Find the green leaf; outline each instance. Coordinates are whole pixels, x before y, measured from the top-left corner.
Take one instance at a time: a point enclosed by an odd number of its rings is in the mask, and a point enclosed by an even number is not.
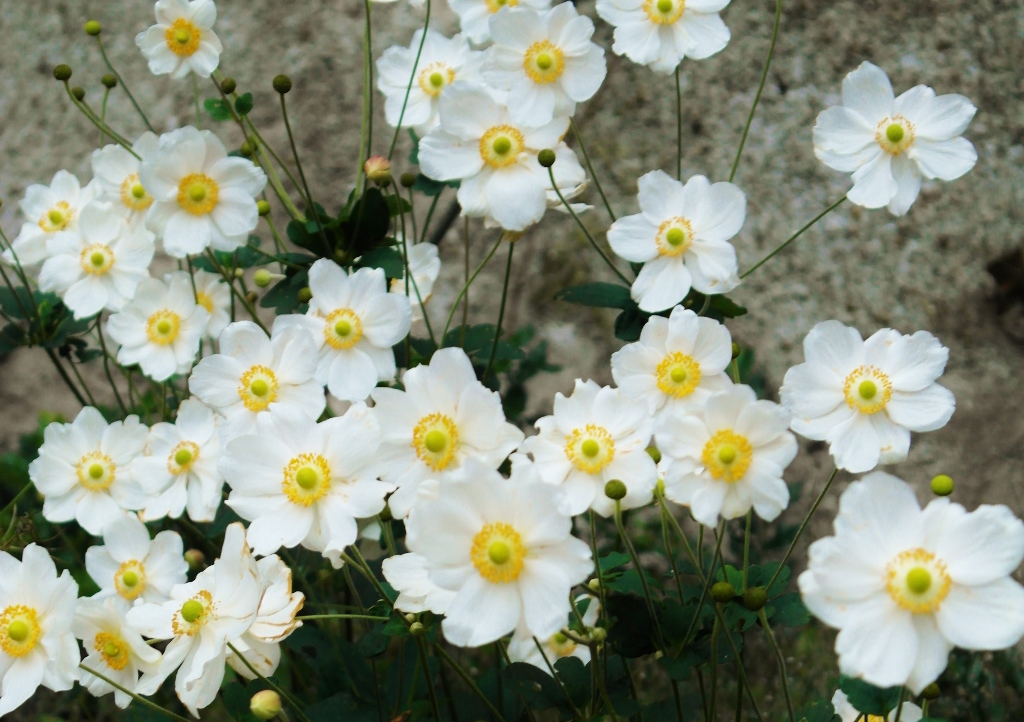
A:
[[[591,675],[588,669],[578,657],[569,656],[558,659],[553,665],[560,680],[569,696],[578,707],[585,706],[591,695],[590,685]]]
[[[207,98],[203,104],[205,109],[213,121],[221,121],[230,120],[232,117],[229,107],[223,99],[219,98]]]
[[[766,610],[766,615],[783,626],[792,627],[798,627],[807,624],[811,617],[810,613],[804,605],[798,592],[782,595],[771,601]]]
[[[0,329],[0,356],[4,355],[23,345],[27,345],[28,339],[24,331],[21,327],[14,324],[9,324]]]
[[[594,282],[565,288],[555,294],[555,299],[592,307],[615,308],[625,310],[638,308],[632,299],[630,293],[630,288],[622,285],[602,282]]]
[[[245,93],[237,98],[234,104],[236,112],[240,115],[246,115],[253,109],[254,101],[252,93]]]
[[[412,187],[413,191],[418,191],[429,197],[437,197],[446,187],[457,189],[460,185],[461,180],[439,181],[430,178],[419,172]]]
[[[516,662],[506,667],[502,672],[504,678],[512,692],[521,696],[530,708],[537,711],[542,711],[553,707],[568,708],[555,680],[546,672],[531,664]]]
[[[843,676],[839,680],[839,687],[846,695],[850,703],[861,713],[885,717],[898,705],[900,694],[900,687],[893,687],[885,689],[879,688],[861,680]]]
[[[835,713],[833,706],[828,700],[819,700],[809,704],[800,710],[797,715],[797,719],[803,722],[841,722],[841,718]]]
[[[746,314],[748,309],[734,302],[725,295],[715,295],[711,297],[710,310],[725,318],[735,318]]]
[[[409,127],[408,132],[412,142],[412,148],[409,157],[409,163],[413,165],[418,165],[419,161],[418,156],[420,139],[417,133],[411,128]]]
[[[346,239],[345,250],[355,257],[360,256],[383,242],[389,230],[391,214],[386,199],[378,188],[370,186],[355,203],[344,226]]]
[[[617,339],[628,342],[635,342],[640,338],[640,334],[650,315],[636,308],[629,308],[624,310],[616,317],[614,325],[614,334]]]
[[[462,344],[462,347],[470,358],[479,366],[485,365],[489,359],[494,340],[495,327],[492,323],[467,326]],[[522,358],[523,354],[521,349],[500,339],[495,352],[495,362],[516,360]],[[442,341],[442,347],[458,346],[462,335],[461,326],[450,330]]]
[[[607,612],[614,622],[609,632],[607,640],[614,652],[630,658],[642,657],[655,651],[652,619],[647,610],[645,601],[637,595],[619,594],[611,594],[606,599]]]
[[[369,268],[379,268],[384,271],[386,278],[391,279],[402,278],[404,274],[404,262],[400,252],[390,247],[378,247],[370,250],[359,259],[356,265]]]
[[[31,318],[38,302],[27,289],[21,286],[12,289],[5,286],[0,288],[0,307],[6,315],[13,319]]]
[[[260,301],[260,306],[266,308],[274,308],[278,315],[292,313],[302,304],[298,299],[298,292],[303,288],[308,286],[308,273],[305,269],[280,281],[267,292]]]
[[[626,552],[611,552],[599,559],[599,566],[602,573],[607,572],[630,563],[631,557]]]
[[[406,200],[399,196],[389,194],[384,197],[387,204],[390,216],[393,217],[412,212],[412,205]]]

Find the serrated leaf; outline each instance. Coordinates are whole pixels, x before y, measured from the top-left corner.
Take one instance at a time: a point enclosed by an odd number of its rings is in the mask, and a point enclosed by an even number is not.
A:
[[[389,280],[403,277],[404,271],[404,262],[400,252],[390,247],[378,247],[370,250],[359,259],[356,265],[362,267],[382,269]]]
[[[237,98],[234,103],[235,110],[240,115],[247,115],[252,110],[254,103],[254,99],[252,93],[245,93]]]
[[[221,121],[230,120],[232,117],[229,107],[223,99],[219,98],[207,98],[203,104],[205,109],[213,121]]]

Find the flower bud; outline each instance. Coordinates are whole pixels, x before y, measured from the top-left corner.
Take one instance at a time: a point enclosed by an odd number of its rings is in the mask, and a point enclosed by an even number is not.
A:
[[[415,184],[417,176],[411,172],[403,172],[400,177],[400,182],[403,187],[407,188],[411,188]]]
[[[605,494],[609,499],[616,500],[621,500],[627,495],[627,488],[625,483],[617,479],[613,479],[606,483],[605,488]]]
[[[282,95],[288,93],[292,87],[292,81],[287,75],[279,74],[273,78],[272,85],[275,91]]]
[[[954,491],[954,484],[953,480],[949,475],[941,474],[934,477],[931,481],[931,488],[934,494],[938,496],[948,496]]]
[[[271,720],[278,716],[282,710],[282,704],[279,694],[273,690],[264,690],[253,695],[250,702],[250,710],[254,716],[261,720]]]
[[[741,349],[739,344],[733,341],[731,347],[732,355],[732,359],[738,358],[741,352]]]
[[[607,630],[601,627],[595,627],[590,630],[590,634],[591,638],[596,642],[600,643],[604,641],[607,637]]]
[[[715,582],[711,589],[711,596],[715,602],[724,604],[733,600],[736,595],[736,589],[732,584],[726,581]]]
[[[101,83],[108,89],[112,89],[116,87],[118,83],[116,75],[110,73],[106,73],[101,78]]]
[[[257,208],[259,216],[266,216],[270,214],[271,208],[270,204],[266,200],[262,200],[257,201]]]
[[[592,592],[598,593],[601,589],[601,585],[600,580],[596,578],[593,578],[588,581],[587,586]]]
[[[767,602],[767,593],[765,587],[752,587],[742,593],[742,604],[748,610],[756,612],[763,608]]]
[[[409,623],[411,624],[415,622],[417,618],[417,615],[413,613],[409,613],[405,615],[404,616],[405,620]]]
[[[545,168],[550,168],[555,163],[556,157],[554,151],[550,149],[543,149],[538,154],[538,161],[541,166]]]
[[[188,565],[189,569],[194,572],[201,570],[205,565],[205,556],[202,551],[193,548],[188,550],[184,553],[184,559]]]
[[[66,64],[59,64],[53,69],[53,74],[56,80],[63,82],[69,80],[72,76],[72,70],[70,66]]]
[[[258,299],[258,294],[254,291],[250,291],[245,296],[246,300],[250,305],[255,304]]]
[[[381,156],[372,156],[364,163],[364,170],[369,180],[382,187],[388,185],[392,179],[390,163],[387,159]]]
[[[297,300],[301,303],[308,303],[312,298],[312,290],[308,287],[303,287],[298,291],[297,296]]]
[[[661,462],[662,456],[660,452],[654,445],[647,447],[646,451],[656,464]]]
[[[85,33],[91,36],[97,36],[101,33],[102,29],[101,25],[98,21],[94,20],[90,20],[85,23],[84,28]]]
[[[245,271],[243,268],[235,268],[232,273],[237,280],[243,278]]]
[[[254,271],[253,280],[255,285],[260,288],[265,288],[269,286],[272,280],[272,275],[270,271],[264,268]]]
[[[394,518],[389,505],[385,504],[384,509],[379,513],[380,521],[385,523],[392,520]]]
[[[76,86],[71,89],[72,96],[73,95],[77,101],[83,101],[86,94],[84,88]]]
[[[656,483],[654,493],[656,498],[663,498],[665,494],[665,483],[663,478],[659,478]]]
[[[937,699],[941,696],[941,690],[939,686],[936,682],[932,682],[923,689],[920,696],[923,699],[931,701]]]
[[[255,153],[255,148],[251,142],[247,140],[242,143],[239,149],[241,155],[247,158],[251,157]]]
[[[222,80],[220,86],[221,89],[224,94],[228,95],[234,92],[236,88],[236,81],[232,78],[229,77]]]
[[[419,622],[415,622],[410,625],[409,630],[410,634],[415,637],[422,636],[425,632],[425,628],[423,624]]]

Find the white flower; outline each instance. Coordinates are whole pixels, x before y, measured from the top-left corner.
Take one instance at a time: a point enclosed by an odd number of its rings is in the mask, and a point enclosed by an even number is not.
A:
[[[503,9],[514,7],[520,4],[538,11],[545,11],[550,5],[552,0],[449,0],[450,7],[459,17],[462,32],[474,43],[481,44],[491,39],[491,33],[489,24],[490,18]]]
[[[70,690],[79,677],[80,652],[72,630],[78,587],[67,569],[58,578],[56,568],[47,551],[33,543],[25,547],[20,562],[5,551],[0,551],[0,716],[6,715],[30,698],[40,685],[57,692]]]
[[[632,286],[632,297],[643,311],[658,312],[679,304],[692,288],[703,294],[725,294],[739,284],[736,253],[729,240],[738,233],[745,219],[745,194],[736,186],[727,182],[710,183],[704,176],[692,176],[685,185],[659,170],[645,174],[638,180],[640,214],[621,217],[608,230],[608,242],[617,255],[631,262],[645,264]]]
[[[402,276],[391,280],[388,292],[405,295],[409,298],[413,323],[423,319],[424,306],[431,296],[434,285],[440,273],[441,265],[437,246],[427,241],[408,245],[408,267],[410,278],[408,284],[408,293],[406,293],[406,282],[404,266]],[[403,244],[395,247],[404,254]]]
[[[227,444],[220,469],[232,489],[226,504],[243,518],[250,521],[247,537],[255,553],[262,556],[299,545],[323,554],[336,568],[341,566],[340,554],[358,538],[357,519],[372,517],[384,509],[386,495],[393,487],[376,479],[376,458],[381,432],[376,420],[364,403],[354,404],[344,415],[318,423],[301,412],[285,410],[263,415],[257,421],[255,434],[237,437]]]
[[[108,525],[121,517],[124,510],[141,508],[144,502],[144,493],[128,472],[131,461],[143,452],[148,430],[135,415],[108,425],[99,411],[92,407],[84,407],[71,424],[50,423],[44,430],[44,441],[37,458],[29,465],[29,474],[38,491],[44,495],[43,515],[49,522],[62,523],[75,520],[91,535],[101,535]]]
[[[150,429],[147,455],[134,458],[131,467],[131,474],[147,494],[146,504],[139,516],[146,522],[168,517],[179,518],[187,508],[189,519],[198,522],[212,522],[220,505],[224,481],[217,468],[221,452],[214,412],[198,400],[190,398],[183,401],[179,407],[175,423],[159,422]]]
[[[224,145],[212,132],[188,126],[161,136],[157,151],[143,161],[140,172],[143,186],[155,199],[146,216],[146,225],[162,238],[164,248],[169,255],[178,258],[200,253],[208,247],[222,251],[232,251],[246,243],[249,232],[256,228],[258,220],[256,197],[266,185],[267,179],[263,171],[246,158],[228,156]]]
[[[223,681],[228,643],[244,635],[255,620],[264,588],[260,580],[256,561],[246,544],[244,527],[239,522],[227,526],[221,557],[189,583],[175,586],[171,591],[171,600],[161,604],[139,604],[127,612],[127,622],[152,640],[170,640],[156,671],[141,678],[136,690],[139,695],[152,695],[167,677],[178,669],[174,688],[182,703],[198,718],[198,709],[208,706],[215,698]]]
[[[541,417],[535,424],[540,433],[524,441],[522,451],[532,454],[539,477],[546,483],[560,486],[564,492],[565,512],[575,516],[591,508],[604,517],[614,513],[615,503],[604,494],[607,482],[618,479],[626,484],[628,494],[620,501],[623,509],[635,508],[650,502],[656,482],[656,466],[646,450],[652,436],[653,424],[647,403],[624,398],[617,389],[599,386],[596,382],[576,380],[572,396],[556,393],[552,416]]]
[[[265,587],[255,621],[245,634],[232,642],[232,646],[264,677],[270,677],[276,670],[281,658],[280,643],[303,623],[295,618],[305,602],[302,592],[292,592],[292,571],[275,555],[261,558],[257,563],[261,586]],[[233,651],[229,651],[227,662],[236,673],[250,680],[256,677]]]
[[[402,127],[413,127],[421,136],[438,124],[438,102],[443,93],[454,81],[478,80],[480,67],[484,56],[482,52],[471,50],[468,39],[460,34],[450,39],[433,30],[428,30],[424,41],[422,29],[416,31],[408,48],[396,45],[387,49],[377,61],[378,87],[385,96],[385,117],[392,127],[397,126],[401,116]],[[422,39],[423,45],[418,65],[415,60]],[[410,88],[410,79],[415,73],[415,78]],[[401,111],[404,103],[405,109],[404,116]]]
[[[1024,589],[1010,577],[1024,559],[1024,526],[1006,506],[983,506],[970,513],[945,498],[934,500],[922,511],[909,485],[884,472],[874,472],[849,486],[840,499],[834,536],[818,540],[810,546],[808,569],[799,576],[799,587],[808,609],[824,623],[840,630],[835,644],[841,672],[879,687],[906,685],[917,695],[944,670],[949,652],[954,646],[972,650],[997,650],[1012,647],[1024,636]]]
[[[962,176],[974,166],[978,156],[972,143],[961,136],[977,110],[966,97],[955,94],[937,96],[930,87],[918,85],[895,98],[890,82],[884,71],[869,62],[865,62],[843,79],[842,105],[828,108],[819,115],[814,130],[814,150],[817,157],[832,169],[853,174],[853,187],[846,196],[854,203],[869,208],[887,207],[893,215],[905,215],[918,196],[923,178],[953,180]]]
[[[543,13],[524,7],[510,7],[508,11],[492,15],[490,19],[491,34],[495,44],[488,51],[488,60],[483,69],[483,79],[496,88],[508,91],[507,104],[513,121],[535,125],[574,114],[577,103],[589,100],[599,89],[606,75],[604,49],[590,41],[595,27],[590,18],[578,14],[572,2],[564,2]]]
[[[666,497],[678,503],[688,505],[694,518],[704,526],[715,527],[719,518],[732,519],[745,515],[752,507],[763,520],[772,521],[788,506],[790,494],[781,476],[798,451],[796,439],[788,430],[790,413],[773,402],[757,399],[753,389],[744,385],[737,385],[709,396],[702,409],[677,410],[674,414],[661,417],[656,436],[658,450],[670,461],[664,477]]]
[[[309,285],[312,295],[306,316],[286,315],[275,320],[275,328],[297,325],[307,330],[317,342],[319,351],[315,378],[338,399],[353,402],[363,401],[380,380],[390,382],[395,378],[396,368],[393,347],[409,333],[411,318],[410,301],[405,297],[389,293],[384,270],[372,268],[360,268],[350,275],[331,259],[319,259],[309,270]]]
[[[943,372],[949,353],[933,335],[925,331],[904,336],[891,329],[881,329],[864,342],[857,330],[833,320],[817,324],[804,339],[805,362],[787,370],[780,393],[782,403],[793,412],[792,430],[806,438],[827,441],[837,467],[856,473],[872,470],[876,465],[895,463],[907,459],[911,433],[936,430],[947,423],[955,408],[955,399],[949,390],[934,382]]]
[[[86,598],[78,601],[73,627],[75,635],[81,641],[87,653],[82,665],[112,680],[127,690],[134,692],[141,672],[154,672],[161,658],[160,652],[147,644],[138,631],[123,622],[124,616],[130,606],[120,600],[111,597],[106,599]],[[92,695],[99,697],[112,693],[119,708],[126,708],[132,700],[131,696],[121,691],[89,672],[82,672],[80,681]]]
[[[483,386],[477,379],[470,360],[461,348],[447,348],[436,351],[427,365],[420,365],[405,372],[401,380],[405,390],[381,387],[371,393],[380,427],[382,443],[378,455],[383,462],[382,479],[399,487],[389,499],[390,512],[397,518],[405,517],[413,505],[419,485],[427,479],[445,479],[455,474],[471,457],[496,470],[524,439],[518,428],[506,422],[499,395]]]
[[[13,264],[16,259],[24,266],[31,266],[44,260],[48,254],[48,245],[52,240],[77,235],[80,211],[100,194],[100,186],[94,181],[82,189],[77,178],[66,170],[60,170],[54,176],[49,186],[35,184],[28,187],[20,204],[21,210],[28,219],[23,225],[19,234],[12,244],[13,254],[9,248],[2,253],[4,263]]]
[[[560,658],[573,657],[581,660],[586,665],[591,661],[590,647],[579,644],[559,631],[542,640],[537,639],[528,629],[517,628],[508,644],[508,654],[511,661],[531,664],[550,674],[550,670]],[[581,617],[585,627],[593,627],[597,621],[600,606],[598,600],[589,596],[581,596],[574,600],[578,609],[586,599],[586,610]]]
[[[107,202],[92,202],[81,210],[78,233],[59,234],[49,241],[49,255],[39,273],[39,289],[58,293],[77,319],[91,317],[104,309],[119,311],[131,300],[140,281],[149,275],[148,269],[155,251],[154,235],[143,227],[131,227]]]
[[[133,300],[117,313],[111,315],[106,326],[107,333],[120,347],[117,354],[117,362],[125,367],[138,364],[144,374],[156,381],[163,381],[175,374],[188,373],[198,352],[201,339],[210,317],[206,309],[197,304],[189,274],[183,270],[168,274],[166,282],[147,277],[138,284]]]
[[[628,398],[646,401],[656,415],[687,407],[701,407],[710,394],[730,388],[731,382],[725,371],[732,358],[731,336],[725,326],[711,319],[699,317],[692,311],[676,305],[668,317],[652,316],[643,327],[639,341],[625,346],[610,356],[613,377],[622,395]]]
[[[185,78],[191,71],[201,78],[208,78],[218,66],[219,56],[223,49],[221,42],[212,29],[217,17],[217,11],[213,0],[156,0],[155,11],[157,24],[138,34],[134,40],[148,61],[150,71],[156,75],[170,74],[175,79]]]
[[[613,52],[626,56],[636,63],[649,66],[656,72],[666,74],[673,72],[683,58],[705,59],[723,50],[730,39],[730,32],[718,15],[728,4],[730,0],[598,0],[596,10],[604,20],[615,26]]]
[[[159,141],[158,136],[148,130],[133,144],[132,149],[138,158],[120,145],[110,144],[94,151],[91,158],[91,163],[96,182],[100,190],[100,199],[109,202],[134,225],[144,220],[148,208],[152,205],[153,199],[143,186],[140,179],[141,158],[148,158],[156,151]]]
[[[424,578],[443,592],[427,596],[431,602],[446,602],[430,610],[446,616],[441,625],[446,639],[457,646],[476,647],[498,639],[519,627],[545,639],[566,625],[571,587],[584,581],[593,568],[589,546],[571,535],[572,519],[558,510],[558,490],[536,480],[531,470],[507,480],[491,468],[473,460],[464,465],[464,479],[441,481],[436,494],[422,497],[406,521],[406,543],[411,553],[384,560],[383,574],[394,588],[404,593],[409,583],[420,588]],[[402,611],[421,611],[415,603]]]
[[[205,331],[204,336],[216,340],[231,321],[230,313],[232,301],[230,288],[224,281],[221,275],[197,269],[193,273],[196,301],[201,306],[210,314]]]
[[[317,344],[305,329],[276,324],[270,338],[252,321],[240,321],[229,325],[220,335],[220,353],[206,357],[197,364],[189,378],[189,390],[200,400],[226,418],[219,429],[222,444],[242,434],[255,433],[258,415],[291,407],[316,420],[324,410],[326,402],[322,386],[314,378],[317,362]]]
[[[865,715],[859,712],[849,701],[843,690],[837,690],[831,701],[835,712],[840,718],[840,722],[895,722],[897,712],[894,708],[884,721],[878,715]],[[901,722],[919,722],[923,715],[921,708],[911,702],[904,702],[902,705]]]
[[[133,514],[124,514],[108,526],[103,535],[104,545],[88,547],[85,556],[86,571],[100,589],[94,598],[119,597],[131,604],[138,600],[149,603],[162,603],[169,600],[172,587],[186,582],[188,566],[183,556],[183,541],[175,531],[161,531],[151,540],[146,526]]]
[[[557,158],[551,169],[559,187],[572,187],[583,183],[585,175],[574,153],[562,140],[569,126],[568,116],[546,122],[541,120],[528,124],[513,122],[507,107],[496,100],[486,87],[460,83],[449,89],[440,100],[440,124],[420,142],[419,155],[422,172],[429,177],[439,181],[462,180],[457,195],[464,216],[492,216],[505,230],[520,231],[541,219],[548,205],[547,192],[551,187],[548,171],[537,162],[539,150],[553,149]]]

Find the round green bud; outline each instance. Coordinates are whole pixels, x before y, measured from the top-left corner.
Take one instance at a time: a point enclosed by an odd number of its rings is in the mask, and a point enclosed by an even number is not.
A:
[[[407,623],[412,624],[417,620],[417,615],[413,613],[408,613],[404,615],[404,617]]]
[[[71,92],[75,99],[79,101],[83,101],[86,95],[85,89],[79,86],[76,86],[71,89]]]
[[[253,276],[253,280],[256,286],[260,288],[265,288],[270,285],[272,278],[271,272],[266,269],[262,268],[255,271]]]
[[[938,496],[948,496],[954,491],[954,481],[949,475],[941,474],[934,477],[931,481],[931,488],[934,494]]]
[[[236,279],[240,279],[244,277],[245,270],[242,268],[235,268],[232,273]]]
[[[190,570],[194,571],[198,571],[205,566],[205,555],[201,550],[192,548],[186,551],[183,556]]]
[[[278,716],[282,710],[282,702],[278,693],[273,690],[264,690],[253,695],[250,702],[250,710],[254,716],[261,720],[271,720]]]
[[[101,24],[95,20],[91,20],[85,23],[84,28],[85,33],[91,36],[97,36],[101,33],[102,29]]]
[[[69,80],[72,76],[72,70],[70,66],[66,64],[59,64],[53,69],[53,74],[56,80],[63,82]]]
[[[660,463],[662,456],[661,452],[657,448],[657,447],[652,445],[652,446],[647,447],[646,451],[655,463]]]
[[[736,589],[732,584],[726,581],[715,582],[711,589],[711,596],[715,602],[724,604],[733,600],[736,596]]]
[[[604,641],[607,637],[607,630],[601,627],[596,627],[590,630],[590,637],[596,642],[600,643]]]
[[[229,77],[222,80],[220,86],[221,89],[224,94],[228,95],[234,92],[236,88],[236,81],[232,78]]]
[[[419,622],[414,622],[410,625],[409,630],[410,634],[415,637],[421,636],[426,632],[425,628],[423,624]]]
[[[262,200],[257,201],[257,208],[259,216],[268,216],[271,210],[271,207],[268,201],[260,199]]]
[[[741,352],[741,348],[739,344],[734,341],[731,346],[732,358],[734,359],[738,358]]]
[[[554,165],[556,158],[555,152],[550,149],[543,149],[538,154],[538,161],[541,166],[545,168],[549,168]]]
[[[191,623],[195,622],[203,614],[205,610],[202,604],[194,599],[190,599],[183,604],[180,611],[181,616],[186,622]]]
[[[745,608],[751,611],[758,611],[764,607],[768,599],[767,593],[765,588],[760,586],[747,589],[742,595],[742,603]]]
[[[110,73],[106,73],[101,78],[101,83],[108,89],[112,89],[116,87],[118,83],[117,78],[114,74]]]
[[[403,187],[408,188],[412,187],[415,184],[417,176],[411,172],[406,172],[401,174],[400,178],[400,182]]]
[[[300,303],[308,303],[312,298],[312,290],[308,287],[304,287],[298,291],[297,298]]]
[[[282,95],[288,93],[292,87],[292,81],[287,75],[279,74],[273,78],[272,85],[275,91]]]
[[[593,592],[599,592],[601,587],[600,579],[595,578],[591,578],[587,583],[587,587]]]
[[[245,295],[246,301],[250,304],[255,304],[258,299],[258,294],[254,291],[250,291]],[[237,269],[240,270],[242,269]]]
[[[255,151],[255,147],[251,142],[247,140],[242,143],[239,149],[239,153],[243,156],[247,158],[251,157]]]
[[[620,480],[614,479],[606,483],[605,488],[605,494],[609,499],[616,500],[621,500],[626,496],[627,492],[626,484]]]
[[[939,686],[936,682],[932,682],[924,688],[920,694],[920,698],[931,701],[939,698],[941,695],[941,690]]]

